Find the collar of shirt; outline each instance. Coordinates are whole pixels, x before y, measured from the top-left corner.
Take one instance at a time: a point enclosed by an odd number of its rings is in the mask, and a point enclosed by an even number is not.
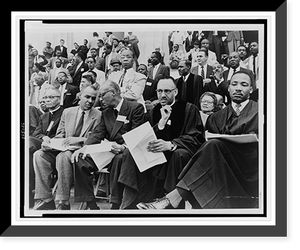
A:
[[[82,110],[79,106],[77,113],[76,119],[76,123],[75,124],[77,125],[80,119],[81,115],[83,111],[85,112],[84,117],[84,124],[86,120],[89,115],[91,109],[87,110]]]
[[[187,75],[183,76],[183,79],[185,82],[188,78],[190,74],[189,72]]]
[[[113,108],[119,112],[117,113],[119,113],[124,100],[122,97],[121,100],[117,106],[116,108]]]
[[[52,116],[53,114],[53,113],[57,111],[60,107],[59,105],[57,108],[53,110],[49,110],[49,111],[51,114]]]
[[[249,101],[249,99],[245,100],[244,102],[240,103],[241,106],[239,108],[241,112],[248,103]],[[236,108],[237,103],[236,103],[232,101],[232,103],[231,104],[233,109],[235,110]]]

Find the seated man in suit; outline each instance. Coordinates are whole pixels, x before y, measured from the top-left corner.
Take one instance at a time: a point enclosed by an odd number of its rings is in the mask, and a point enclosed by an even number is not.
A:
[[[48,109],[48,112],[46,112],[40,116],[39,123],[32,135],[33,136],[29,136],[29,189],[30,207],[34,206],[33,205],[33,191],[35,187],[35,178],[33,164],[33,153],[40,149],[43,142],[47,142],[55,136],[61,117],[64,107],[60,106],[60,98],[61,92],[52,86],[47,89],[43,97],[43,99]]]
[[[123,152],[125,151],[126,147],[122,135],[144,123],[144,108],[140,103],[129,101],[121,96],[121,91],[119,85],[111,80],[107,80],[100,88],[99,95],[103,108],[101,121],[85,142],[86,145],[101,143],[105,139],[114,142],[111,151],[115,155],[108,167],[110,174],[111,200],[113,201],[116,190],[115,184],[116,186],[117,181],[114,173],[122,161]],[[72,156],[72,161],[75,162],[75,202],[87,202],[87,207],[90,209],[97,209],[97,207],[93,191],[93,176],[91,173],[98,170],[98,169],[92,158],[85,153],[86,147],[84,147],[74,152]]]
[[[66,108],[73,106],[73,101],[75,100],[76,96],[76,95],[79,91],[77,87],[74,86],[67,82],[67,74],[63,71],[62,71],[58,73],[58,75],[56,81],[57,88],[58,88],[61,94],[60,103],[60,105]]]
[[[73,182],[73,169],[71,161],[72,150],[61,151],[53,150],[49,143],[43,143],[42,148],[34,153],[34,167],[36,179],[35,192],[35,199],[38,199],[33,209],[36,210],[42,210],[55,209],[55,206],[51,191],[51,174],[56,167],[58,176],[57,183],[56,199],[58,204],[56,209],[61,210],[70,210],[70,206],[69,202],[70,192]],[[54,138],[65,138],[63,143],[66,147],[71,146],[81,147],[86,140],[90,132],[100,123],[101,117],[101,112],[93,108],[97,93],[96,89],[92,86],[88,86],[82,89],[79,106],[69,108],[64,110],[55,136]]]
[[[65,72],[67,76],[67,81],[68,83],[72,83],[73,80],[68,70],[64,68],[63,68],[62,64],[62,60],[60,58],[56,58],[55,61],[55,66],[54,68],[49,70],[48,75],[48,80],[49,84],[50,84],[55,86],[59,71],[60,72]]]
[[[200,97],[203,93],[203,81],[201,77],[190,72],[191,68],[191,61],[185,59],[180,61],[178,66],[178,70],[179,74],[181,77],[177,79],[176,80],[176,84],[178,91],[178,93],[177,98],[187,102],[189,102],[195,105],[200,109],[200,106],[199,101]]]
[[[163,152],[168,162],[153,167],[143,172],[140,172],[133,158],[128,150],[124,150],[122,161],[115,173],[117,182],[116,184],[117,192],[111,195],[114,198],[115,208],[126,209],[130,209],[134,208],[138,201],[146,200],[157,195],[161,195],[174,189],[178,181],[178,177],[186,163],[198,149],[204,141],[203,132],[203,128],[198,108],[194,105],[181,100],[176,100],[175,98],[178,92],[173,78],[160,79],[157,86],[157,93],[159,102],[149,113],[149,121],[152,126],[157,137],[157,140],[150,141],[148,145],[148,150],[154,153],[159,152]]]
[[[191,203],[193,208],[248,208],[257,206],[257,199],[253,198],[258,196],[258,142],[256,141],[245,143],[235,142],[219,139],[210,139],[202,145],[202,146],[189,161],[180,175],[180,180],[177,184],[175,189],[168,193],[164,198],[148,203],[142,203],[138,204],[138,209],[164,209],[170,207],[176,208],[183,199]],[[206,125],[206,129],[211,133],[235,135],[246,134],[258,134],[258,104],[249,99],[251,93],[254,80],[253,75],[243,71],[238,71],[233,74],[228,88],[232,101],[230,105],[208,117]],[[241,197],[245,197],[241,203],[238,199],[230,199],[229,196]]]
[[[158,81],[162,78],[165,78],[170,76],[170,69],[167,65],[162,65],[162,57],[160,52],[156,51],[153,51],[151,55],[150,59],[152,67],[149,69],[148,74],[147,80],[143,94],[144,99],[146,104],[149,105],[149,109],[154,106],[158,103],[157,98],[156,90]]]

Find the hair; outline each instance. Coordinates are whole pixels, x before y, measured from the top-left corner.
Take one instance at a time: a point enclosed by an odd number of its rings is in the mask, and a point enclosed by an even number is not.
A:
[[[45,92],[44,96],[49,90],[54,90],[57,94],[57,95],[61,96],[61,93],[59,89],[52,85],[50,85]]]
[[[187,67],[191,68],[192,63],[191,62],[191,61],[187,59],[183,59],[179,61],[183,61]]]
[[[107,43],[105,45],[106,49],[108,49],[112,50],[112,45],[111,45]]]
[[[81,77],[86,79],[93,84],[95,83],[93,82],[95,82],[93,77],[91,75],[88,74],[84,75]]]
[[[199,49],[199,52],[203,51],[204,52],[206,57],[208,57],[208,49],[203,47]]]
[[[115,82],[109,79],[105,81],[104,84],[107,83],[108,83],[110,87],[114,90],[115,94],[119,96],[121,95],[121,91],[119,85]]]
[[[92,84],[88,83],[85,83],[82,87],[80,92],[82,93],[85,89],[89,87],[93,89],[95,91],[97,91],[97,87]]]
[[[161,80],[172,80],[176,88],[177,88],[177,81],[175,81],[175,79],[171,76],[166,76],[161,78],[160,78],[158,82]]]
[[[97,36],[98,37],[99,36],[97,32],[93,32],[93,36]]]
[[[199,40],[198,41],[197,39],[194,43],[194,45],[199,45],[200,47],[201,43]]]
[[[65,40],[61,38],[60,41],[66,42],[65,41]]]
[[[87,59],[92,59],[94,63],[96,63],[96,59],[94,57],[90,56],[88,56]],[[92,49],[91,48],[91,50],[92,50]],[[96,50],[96,49],[95,48],[95,50]]]
[[[78,56],[83,60],[85,58],[84,54],[80,51],[78,53],[77,51],[77,56]]]
[[[102,39],[98,39],[98,42],[100,42],[104,44],[104,41]]]
[[[159,61],[160,63],[162,60],[162,56],[160,52],[158,51],[153,51],[152,54],[155,54],[157,58]]]
[[[247,48],[244,44],[240,44],[237,48],[236,50],[237,52],[240,47],[244,47],[246,50],[247,52]]]
[[[141,66],[144,66],[148,71],[147,65],[146,65],[143,63],[139,63],[139,66],[143,65]]]
[[[215,112],[219,110],[217,106],[218,106],[218,101],[216,95],[212,92],[204,92],[201,96],[199,100],[200,104],[204,96],[209,96],[213,99],[213,103],[214,107],[212,111]]]

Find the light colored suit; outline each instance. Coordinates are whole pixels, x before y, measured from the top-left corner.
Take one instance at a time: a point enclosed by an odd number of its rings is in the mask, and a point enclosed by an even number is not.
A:
[[[146,82],[147,79],[145,75],[142,74],[137,72],[132,68],[128,69],[124,77],[123,83],[121,87],[121,96],[126,99],[132,101],[136,101],[144,106],[146,112],[145,101],[144,103],[143,93],[145,88]],[[116,82],[119,83],[120,79],[121,78],[115,80],[119,80]],[[120,76],[121,77],[122,73]]]
[[[36,177],[35,190],[35,199],[46,199],[52,197],[51,188],[51,175],[55,167],[55,165],[58,173],[58,182],[56,194],[56,200],[69,200],[70,194],[70,190],[74,182],[73,175],[73,167],[70,159],[73,152],[69,150],[61,152],[53,151],[45,151],[39,150],[34,153],[34,168]],[[73,137],[75,132],[76,126],[77,116],[81,114],[80,107],[71,107],[64,110],[57,130],[55,138],[64,138]],[[84,123],[80,136],[81,137],[87,137],[95,128],[100,123],[101,117],[101,113],[99,110],[92,108],[89,113],[87,118]]]

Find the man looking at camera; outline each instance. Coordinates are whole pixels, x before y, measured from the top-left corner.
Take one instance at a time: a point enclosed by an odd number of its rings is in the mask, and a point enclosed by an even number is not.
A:
[[[169,78],[159,80],[156,91],[159,103],[149,112],[149,121],[156,133],[157,139],[148,143],[148,150],[154,153],[159,152],[163,152],[167,160],[167,163],[161,164],[140,173],[129,151],[123,153],[123,161],[120,167],[118,179],[119,195],[115,200],[120,205],[120,209],[135,208],[136,203],[142,200],[146,200],[158,194],[162,196],[164,192],[174,189],[178,181],[178,177],[184,166],[201,145],[204,141],[202,132],[203,128],[198,108],[193,104],[180,100],[175,99],[178,91],[173,78]]]

